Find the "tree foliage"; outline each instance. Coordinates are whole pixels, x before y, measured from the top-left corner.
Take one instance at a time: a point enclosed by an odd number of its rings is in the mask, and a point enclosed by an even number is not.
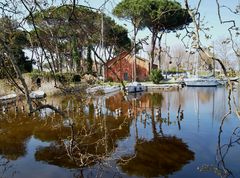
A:
[[[143,24],[152,32],[154,31],[159,32],[168,32],[178,30],[180,30],[190,23],[192,22],[190,15],[189,15],[187,10],[182,8],[180,3],[172,0],[146,0],[145,3]]]
[[[0,78],[2,78],[6,77],[7,73],[12,75],[13,77],[14,75],[14,70],[12,64],[7,59],[6,52],[6,47],[12,53],[13,57],[21,72],[31,72],[32,70],[32,61],[28,60],[23,50],[26,46],[28,43],[27,37],[25,32],[18,29],[17,22],[6,16],[0,19],[0,25],[1,23],[0,32],[1,43],[0,46],[1,55],[0,66],[1,66],[0,71]]]
[[[155,58],[154,53],[157,37],[160,32],[161,34],[183,29],[187,25],[192,22],[192,20],[187,10],[182,8],[180,3],[177,2],[172,0],[146,0],[145,3],[145,9],[143,21],[144,26],[148,28],[151,31],[152,35],[151,46],[152,44],[151,55],[150,64],[150,68],[152,68],[154,59]],[[162,34],[159,39],[159,45],[160,47]]]
[[[137,28],[139,28],[143,27],[142,19],[144,14],[145,4],[144,0],[123,0],[114,8],[113,13],[115,15],[119,18],[127,20],[130,20],[133,25]]]
[[[127,20],[130,20],[134,27],[134,39],[135,39],[138,31],[144,28],[148,28],[152,34],[152,38],[151,42],[152,46],[151,55],[150,65],[150,69],[152,69],[154,58],[154,51],[158,34],[161,33],[165,33],[182,29],[192,21],[192,20],[187,10],[182,8],[180,3],[173,0],[123,0],[113,9],[113,14],[120,18]],[[159,40],[160,42],[160,37]]]
[[[60,67],[57,67],[64,61],[70,60],[71,65],[75,64],[76,68],[79,69],[79,65],[83,63],[81,58],[84,57],[83,52],[87,51],[89,44],[96,50],[100,48],[102,44],[100,39],[104,39],[103,47],[107,52],[112,51],[118,53],[129,48],[130,46],[130,40],[128,36],[127,30],[121,26],[116,24],[111,18],[100,12],[83,6],[75,6],[73,9],[73,5],[66,5],[62,6],[56,7],[51,7],[42,11],[34,12],[34,20],[30,17],[28,17],[28,24],[36,26],[37,32],[33,29],[32,35],[34,47],[40,47],[38,35],[39,36],[43,46],[47,51],[53,54],[54,59],[53,64],[55,63],[56,71],[58,71]],[[102,35],[102,24],[103,23],[104,32]],[[59,60],[60,58],[65,60],[61,61]],[[74,65],[69,68],[73,69]]]

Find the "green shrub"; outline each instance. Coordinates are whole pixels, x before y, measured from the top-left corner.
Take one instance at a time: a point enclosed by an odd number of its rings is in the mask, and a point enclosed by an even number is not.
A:
[[[113,82],[113,78],[112,77],[108,77],[107,80],[107,82]]]
[[[67,84],[71,82],[73,78],[73,74],[71,73],[56,73],[55,76],[58,81],[63,84]]]
[[[151,73],[150,77],[151,81],[153,81],[154,84],[159,84],[161,80],[165,79],[164,78],[160,70],[155,69],[151,71]]]

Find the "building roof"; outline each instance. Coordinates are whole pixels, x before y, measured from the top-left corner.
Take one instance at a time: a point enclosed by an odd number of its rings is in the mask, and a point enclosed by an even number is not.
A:
[[[126,57],[129,53],[125,52],[122,52],[122,53],[115,57],[111,59],[106,62],[106,65],[109,67],[116,63],[117,61],[122,59]]]
[[[113,65],[118,61],[122,59],[123,59],[128,56],[133,57],[131,56],[134,56],[129,53],[125,51],[121,53],[117,56],[113,58],[106,62],[106,65],[109,67]],[[136,56],[136,59],[141,60],[147,62],[148,62],[150,61],[146,59],[139,56]]]

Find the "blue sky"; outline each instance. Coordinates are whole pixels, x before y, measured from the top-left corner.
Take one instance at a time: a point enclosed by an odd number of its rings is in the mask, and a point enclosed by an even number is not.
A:
[[[205,43],[207,44],[207,43],[211,44],[213,40],[229,36],[228,35],[228,30],[227,32],[228,27],[232,24],[229,24],[221,25],[217,14],[217,9],[216,0],[202,0],[202,5],[201,3],[200,10],[201,15],[202,19],[204,17],[207,26],[212,27],[210,32],[212,36],[212,39]],[[85,0],[80,3],[88,6],[89,5],[93,7],[98,8],[104,3],[104,0]],[[238,16],[234,16],[230,11],[225,8],[224,8],[222,9],[221,9],[223,20],[240,19],[240,17]],[[240,3],[240,0],[219,0],[220,5],[224,5],[229,7],[232,8],[236,7],[236,5]],[[105,12],[109,15],[112,15],[110,14],[115,5],[121,0],[111,0],[106,4],[105,8]],[[178,43],[178,41],[175,37],[174,38],[175,34],[173,35],[169,34],[167,38],[170,44],[171,43]],[[125,21],[116,19],[115,17],[116,22],[120,24],[127,24],[127,27],[131,32],[132,28],[131,24],[130,24]],[[150,34],[147,30],[143,30],[145,31],[139,32],[138,36],[139,38],[143,38],[150,35]],[[191,7],[196,7],[198,0],[189,0]],[[236,25],[240,27],[240,20],[238,20]],[[183,4],[184,0],[179,0],[180,3]]]

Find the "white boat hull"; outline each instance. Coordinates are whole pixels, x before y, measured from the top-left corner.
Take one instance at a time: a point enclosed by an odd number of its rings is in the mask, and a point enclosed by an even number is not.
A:
[[[214,87],[220,84],[213,82],[208,83],[210,82],[207,83],[203,82],[185,82],[186,86],[195,87]]]
[[[85,91],[88,93],[94,93],[100,91],[101,91],[105,94],[111,93],[115,92],[120,91],[121,88],[118,86],[97,86],[95,87],[89,88]]]
[[[130,83],[126,88],[126,90],[129,94],[130,93],[142,92],[146,90],[146,86],[144,86],[141,84],[137,82],[132,82],[134,83]]]
[[[32,91],[29,95],[31,99],[40,99],[45,97],[46,95],[44,91]]]
[[[216,79],[212,78],[211,79],[205,78],[194,78],[192,79],[185,79],[184,82],[186,85],[186,86],[195,87],[215,87],[219,85],[220,84]]]
[[[17,96],[14,92],[14,94],[11,94],[3,96],[0,97],[0,104],[7,104],[13,102],[17,101],[16,100]]]
[[[112,86],[108,87],[105,87],[103,90],[105,94],[106,94],[118,91],[121,89],[119,86]]]

